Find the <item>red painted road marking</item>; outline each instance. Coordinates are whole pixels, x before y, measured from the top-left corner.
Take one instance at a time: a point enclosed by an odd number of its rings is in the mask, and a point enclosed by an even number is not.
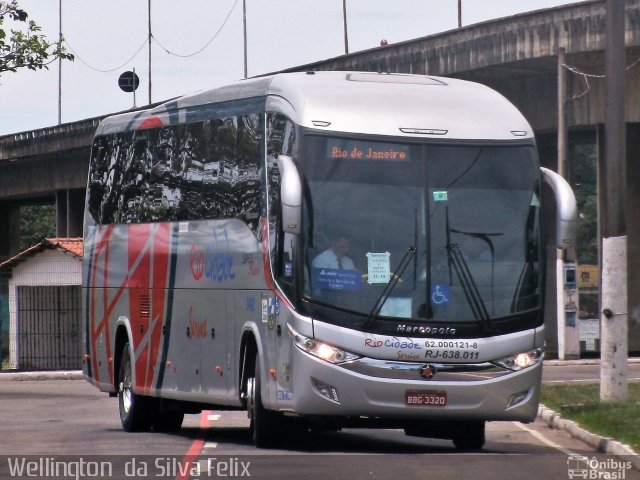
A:
[[[192,465],[200,453],[205,443],[205,438],[206,430],[209,426],[209,422],[208,417],[211,412],[205,410],[201,412],[199,429],[195,439],[179,465],[179,471],[176,477],[176,480],[189,480]]]

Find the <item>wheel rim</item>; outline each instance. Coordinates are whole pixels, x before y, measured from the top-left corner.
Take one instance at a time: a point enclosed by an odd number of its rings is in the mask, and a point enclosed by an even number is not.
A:
[[[255,379],[256,378],[252,377],[247,380],[247,413],[250,420],[253,421],[254,416],[255,402]]]
[[[126,414],[128,414],[132,406],[133,400],[133,395],[131,385],[132,385],[131,378],[131,364],[127,356],[127,358],[123,367],[123,373],[122,378],[120,384],[120,393],[122,404],[123,409]]]

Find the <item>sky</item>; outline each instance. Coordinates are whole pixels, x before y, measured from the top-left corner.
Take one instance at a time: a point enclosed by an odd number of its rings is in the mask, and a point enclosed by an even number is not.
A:
[[[133,94],[121,91],[117,81],[121,73],[135,69],[141,83],[136,93],[136,106],[141,107],[149,103],[148,82],[151,77],[151,101],[156,102],[233,82],[244,77],[243,30],[243,0],[151,0],[151,27],[153,40],[151,52],[151,76],[148,69],[148,2],[144,0],[62,0],[62,31],[67,47],[76,57],[74,62],[63,61],[61,73],[61,121],[66,123],[130,109],[134,104]],[[344,54],[343,0],[246,0],[248,77],[338,56]],[[346,0],[349,50],[354,52],[375,47],[385,38],[389,44],[439,33],[457,28],[458,0]],[[58,124],[59,72],[58,62],[53,62],[48,70],[8,72],[0,75],[0,136]],[[578,2],[570,0],[462,0],[462,26],[529,11]],[[19,0],[19,4],[40,27],[49,41],[56,41],[59,35],[59,0]]]

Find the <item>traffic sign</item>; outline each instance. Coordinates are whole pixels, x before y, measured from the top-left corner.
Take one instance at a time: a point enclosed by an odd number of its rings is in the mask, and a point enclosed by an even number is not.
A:
[[[126,71],[121,74],[118,80],[118,84],[121,89],[125,92],[134,92],[138,87],[140,82],[138,77],[134,71]]]

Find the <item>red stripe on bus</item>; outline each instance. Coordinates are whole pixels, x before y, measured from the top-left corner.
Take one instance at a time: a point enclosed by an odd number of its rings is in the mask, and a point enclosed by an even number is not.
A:
[[[136,386],[140,391],[147,391],[152,387],[160,346],[162,326],[166,314],[165,310],[169,262],[169,253],[171,233],[170,224],[148,224],[128,225],[128,237],[129,313],[131,322],[135,324],[135,329],[132,324],[132,332],[135,351],[140,351],[135,360]]]

